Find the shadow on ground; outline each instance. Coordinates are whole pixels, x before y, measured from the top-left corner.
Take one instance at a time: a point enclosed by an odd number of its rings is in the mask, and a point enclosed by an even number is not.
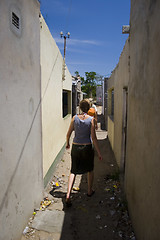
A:
[[[95,240],[99,239],[100,240],[109,239],[107,240],[126,239],[134,239],[131,237],[134,237],[126,206],[124,199],[123,193],[120,186],[119,180],[118,169],[108,138],[99,140],[100,148],[103,154],[103,162],[99,162],[96,154],[95,159],[95,166],[94,170],[95,174],[94,183],[95,194],[91,197],[86,196],[87,190],[87,175],[85,174],[82,176],[80,186],[80,191],[72,191],[72,207],[66,209],[65,202],[65,193],[58,190],[53,189],[50,193],[56,198],[61,198],[63,202],[65,215],[62,229],[61,234],[60,240],[86,240],[90,239]]]

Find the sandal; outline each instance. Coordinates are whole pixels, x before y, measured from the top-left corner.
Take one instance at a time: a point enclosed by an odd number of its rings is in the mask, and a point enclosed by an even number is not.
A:
[[[71,207],[72,205],[71,199],[69,198],[67,198],[65,202],[66,206],[67,207]]]
[[[91,197],[95,192],[93,189],[91,194],[87,194],[88,197]]]

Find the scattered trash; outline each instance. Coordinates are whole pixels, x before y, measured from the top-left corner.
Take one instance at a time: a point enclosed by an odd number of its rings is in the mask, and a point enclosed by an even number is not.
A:
[[[78,187],[73,187],[73,190],[76,191],[80,191],[80,188]]]
[[[136,240],[135,236],[130,239],[132,240]]]
[[[115,198],[116,197],[111,197],[110,200],[114,200]]]
[[[57,179],[58,181],[54,182],[56,181],[52,181],[50,184],[53,188],[53,190],[57,189],[61,187],[58,182],[59,181],[62,185],[64,182],[62,179],[57,177]]]
[[[115,210],[110,210],[110,215],[112,216],[117,212]]]
[[[29,229],[29,228],[30,227],[26,226],[23,232],[24,235],[28,233]]]
[[[59,183],[57,182],[55,183],[56,187],[59,187]]]
[[[123,235],[122,231],[120,231],[118,232],[119,236],[120,237],[121,237],[122,239]]]
[[[41,200],[41,205],[40,210],[42,210],[42,211],[49,206],[52,202],[51,200],[46,200],[46,197],[42,202]]]
[[[127,204],[125,200],[121,191],[121,186],[118,171],[114,172],[109,174],[97,179],[99,189],[102,194],[101,199],[99,194],[99,197],[94,201],[88,201],[88,198],[86,198],[86,191],[83,191],[83,185],[81,190],[79,187],[73,187],[73,190],[79,192],[78,194],[73,193],[73,197],[76,204],[72,207],[73,211],[78,210],[80,216],[88,215],[89,218],[90,211],[90,207],[95,207],[95,212],[92,212],[92,216],[94,219],[96,229],[102,232],[113,231],[113,238],[117,239],[136,240],[131,223],[131,221],[128,213]],[[49,185],[49,192],[51,188],[52,194],[52,199],[48,193],[43,196],[49,196],[44,198],[41,204],[39,209],[35,209],[32,216],[23,232],[23,238],[31,240],[36,239],[38,232],[32,228],[33,220],[38,217],[38,215],[35,217],[38,211],[46,211],[47,207],[53,204],[49,209],[51,211],[54,209],[60,210],[56,207],[60,202],[60,198],[65,196],[66,188],[67,181],[66,180],[68,173],[61,169],[61,171],[55,173],[52,180]],[[81,183],[82,184],[87,182],[87,178],[82,178]],[[117,167],[113,164],[108,164],[112,167]],[[62,191],[55,191],[60,188],[62,188]],[[75,185],[79,186],[76,181]],[[64,162],[63,158],[60,162]],[[66,169],[70,169],[68,166]],[[63,207],[63,202],[61,204]],[[65,164],[61,164],[60,166]],[[114,168],[111,169],[114,170]]]
[[[132,233],[130,236],[130,238],[131,240],[135,240],[135,236],[133,232]]]

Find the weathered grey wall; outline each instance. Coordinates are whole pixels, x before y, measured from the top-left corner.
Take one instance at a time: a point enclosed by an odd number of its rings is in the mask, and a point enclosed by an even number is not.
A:
[[[131,24],[130,37],[130,69],[129,92],[128,136],[127,147],[126,176],[126,190],[129,208],[136,233],[138,239],[151,240],[159,240],[160,207],[159,203],[160,195],[159,187],[160,179],[160,172],[159,174],[160,165],[160,102],[159,98],[160,94],[160,14],[160,1],[156,0],[131,0],[131,15],[130,20]]]
[[[102,105],[103,91],[103,87],[101,86],[97,86],[96,89],[96,104],[98,105]]]
[[[120,57],[119,62],[116,68],[116,70],[114,82],[114,100],[115,104],[114,109],[114,127],[115,125],[114,132],[114,153],[117,160],[119,167],[120,165],[121,158],[122,136],[122,127],[123,107],[123,89],[128,86],[129,76],[129,39],[127,39],[122,53]]]
[[[41,95],[40,92],[40,41],[39,18],[39,13],[40,9],[39,2],[35,0],[25,1],[27,0],[0,0],[0,51],[1,55],[0,62],[0,109],[1,113],[0,122],[0,240],[15,240],[20,239],[21,234],[29,218],[35,207],[39,206],[39,203],[42,198],[42,188],[43,184],[42,177],[41,131],[41,113],[39,104]],[[12,24],[11,17],[13,11],[20,17],[20,30],[16,29]]]
[[[129,37],[126,41],[124,48],[119,59],[119,62],[116,67],[108,81],[108,98],[110,98],[110,90],[114,88],[114,117],[115,118],[111,119],[110,116],[108,120],[110,125],[114,125],[114,130],[113,132],[113,127],[109,127],[108,130],[108,134],[118,165],[120,166],[122,151],[121,153],[122,141],[122,126],[123,106],[123,88],[128,87],[129,77]],[[110,99],[108,104],[109,110],[108,108],[109,115],[111,110],[110,111],[111,106],[110,105]]]
[[[159,171],[160,167],[160,144],[159,137],[160,129],[159,125],[160,121],[160,103],[159,99],[160,93],[160,27],[160,1],[152,0],[131,0],[130,32],[130,42],[126,42],[125,46],[117,66],[108,82],[108,90],[114,88],[114,121],[112,125],[109,119],[108,134],[119,166],[121,165],[122,143],[122,118],[123,100],[122,95],[123,87],[128,87],[128,115],[125,170],[125,189],[129,210],[136,236],[138,240],[159,240],[160,209],[159,205],[160,193],[159,189],[160,177]]]

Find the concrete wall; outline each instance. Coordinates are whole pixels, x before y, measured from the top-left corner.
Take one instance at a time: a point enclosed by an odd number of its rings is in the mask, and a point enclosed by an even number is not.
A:
[[[114,87],[114,130],[108,124],[110,136],[109,137],[111,142],[113,139],[110,133],[114,132],[114,141],[113,148],[119,167],[121,164],[122,148],[122,120],[123,98],[123,88],[128,88],[128,110],[126,150],[125,167],[125,189],[129,210],[137,240],[159,240],[160,209],[159,205],[160,193],[159,188],[160,176],[159,172],[160,166],[160,143],[159,139],[160,107],[159,95],[160,89],[160,44],[160,28],[159,24],[160,18],[160,1],[152,0],[148,1],[144,0],[131,0],[130,30],[130,42],[126,43],[118,64],[109,81],[109,90]]]
[[[104,95],[103,102],[103,110],[105,125],[105,129],[108,130],[108,107],[107,109],[108,103],[108,95],[107,91],[108,85],[108,78],[104,78],[103,89],[103,97]]]
[[[110,117],[108,117],[108,137],[111,144],[112,149],[114,152],[114,123]]]
[[[111,108],[111,90],[114,89],[114,115],[113,119],[111,118],[107,121],[109,121],[108,124],[110,124],[110,126],[108,126],[108,135],[110,140],[112,144],[111,145],[113,148],[114,153],[117,160],[118,165],[120,166],[121,157],[122,133],[122,126],[123,106],[123,89],[128,86],[129,78],[129,39],[127,39],[123,50],[120,57],[119,62],[116,67],[108,81],[108,113],[110,116]],[[113,130],[113,126],[110,128],[111,124],[111,120],[113,122],[112,125],[114,124],[114,132]],[[113,140],[114,138],[114,142],[113,144]]]
[[[160,179],[160,175],[159,171],[160,167],[160,126],[160,102],[159,98],[160,94],[160,27],[159,23],[160,21],[160,1],[152,0],[148,1],[144,0],[131,0],[131,15],[130,19],[131,23],[130,38],[130,69],[129,92],[129,101],[127,153],[126,170],[126,192],[133,223],[136,233],[137,239],[154,240],[159,239],[160,208],[159,204],[160,194],[159,187]]]
[[[97,86],[96,89],[96,103],[97,105],[101,105],[102,107],[103,99],[103,86]]]
[[[60,152],[66,140],[66,133],[68,129],[70,123],[71,117],[71,98],[70,99],[70,113],[63,119],[62,110],[62,93],[64,89],[69,91],[71,97],[72,81],[72,77],[67,68],[65,72],[65,79],[66,80],[62,81],[62,70],[63,58],[42,16],[40,20],[41,24],[41,66],[42,88],[42,125],[43,147],[43,177],[47,179],[45,179],[45,186],[50,177],[50,172],[54,162],[57,156]]]
[[[117,160],[118,165],[120,166],[121,157],[122,151],[121,153],[122,139],[122,126],[123,106],[123,89],[128,86],[129,78],[129,39],[127,39],[122,53],[119,60],[119,64],[117,65],[114,82],[114,103],[115,101],[114,110],[114,126],[115,124],[114,133],[114,153]]]
[[[0,62],[0,108],[1,112],[0,123],[0,240],[5,240],[10,239],[15,240],[20,239],[21,234],[34,208],[38,206],[42,196],[42,188],[43,184],[42,175],[41,131],[41,111],[39,103],[41,94],[40,91],[40,49],[39,8],[40,10],[39,2],[35,0],[25,1],[27,0],[0,0],[0,51],[1,55]],[[19,31],[12,23],[12,11],[19,17]]]

